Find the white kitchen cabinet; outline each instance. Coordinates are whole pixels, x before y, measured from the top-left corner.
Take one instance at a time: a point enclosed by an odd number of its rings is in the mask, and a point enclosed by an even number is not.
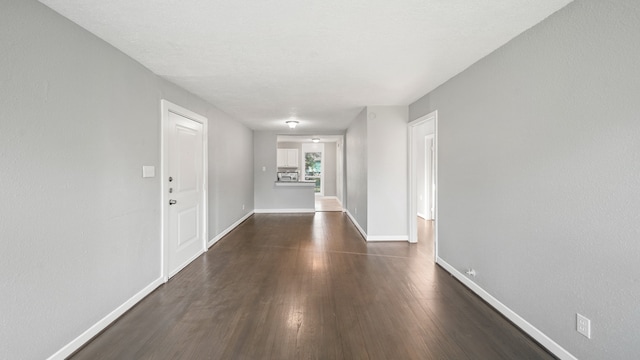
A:
[[[282,167],[297,168],[299,167],[298,160],[298,149],[277,149],[277,167]]]

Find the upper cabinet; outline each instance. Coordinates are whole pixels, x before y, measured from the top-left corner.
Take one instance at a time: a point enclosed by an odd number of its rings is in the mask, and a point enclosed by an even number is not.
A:
[[[298,149],[277,149],[277,167],[284,167],[297,168],[299,167],[298,160]]]

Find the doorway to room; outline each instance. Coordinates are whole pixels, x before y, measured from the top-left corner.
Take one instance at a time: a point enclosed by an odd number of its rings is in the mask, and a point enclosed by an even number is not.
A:
[[[409,209],[409,241],[414,244],[420,240],[419,236],[425,229],[430,228],[433,235],[433,257],[437,260],[437,185],[437,112],[433,112],[408,124],[409,149]]]
[[[435,156],[434,147],[434,134],[429,134],[424,137],[424,153],[422,158],[418,160],[419,168],[419,182],[418,184],[421,188],[418,195],[418,216],[426,220],[434,220],[434,198],[435,194],[434,171],[434,160]]]
[[[287,151],[296,153],[296,163],[283,169],[297,173],[300,181],[311,181],[316,184],[315,211],[345,211],[343,206],[344,200],[344,135],[312,135],[277,135],[277,146],[278,152]],[[312,157],[306,161],[306,153],[313,153]],[[278,170],[282,169],[279,163]]]

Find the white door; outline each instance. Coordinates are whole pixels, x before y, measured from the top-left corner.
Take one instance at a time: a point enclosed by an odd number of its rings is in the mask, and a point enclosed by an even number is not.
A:
[[[185,112],[172,111],[171,106],[176,106],[171,103],[164,114],[167,118],[166,125],[166,148],[165,152],[167,161],[163,188],[166,193],[163,197],[166,201],[166,237],[165,244],[166,248],[165,259],[167,266],[165,270],[165,280],[174,275],[205,251],[206,247],[205,235],[206,231],[205,222],[206,207],[205,196],[206,191],[205,170],[205,146],[204,131],[206,118],[204,123],[193,118],[200,118],[195,114],[184,116]]]

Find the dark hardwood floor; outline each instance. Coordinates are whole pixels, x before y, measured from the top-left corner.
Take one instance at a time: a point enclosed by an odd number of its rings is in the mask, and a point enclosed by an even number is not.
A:
[[[312,214],[255,214],[177,275],[146,298],[73,356],[73,360],[86,359],[472,359],[550,359],[554,358],[433,262],[431,222],[420,221],[420,243],[365,243],[347,217],[338,211]]]

